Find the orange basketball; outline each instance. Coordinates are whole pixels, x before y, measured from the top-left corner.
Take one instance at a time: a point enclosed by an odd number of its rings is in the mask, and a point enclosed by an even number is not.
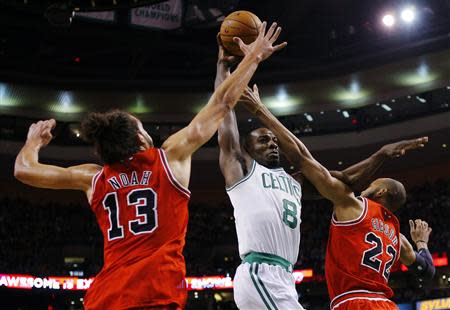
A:
[[[259,30],[261,23],[260,19],[254,14],[248,11],[235,11],[227,16],[222,23],[220,30],[220,38],[224,47],[230,54],[238,56],[244,56],[237,43],[233,42],[233,37],[239,37],[246,44],[250,44],[257,38]]]

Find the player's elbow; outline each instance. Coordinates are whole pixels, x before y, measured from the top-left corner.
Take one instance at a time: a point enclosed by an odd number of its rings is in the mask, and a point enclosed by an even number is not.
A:
[[[222,98],[221,103],[223,111],[225,114],[226,115],[235,105],[238,99],[238,98],[233,90],[228,90],[230,91],[225,92]]]
[[[18,180],[24,183],[26,183],[29,178],[30,178],[31,172],[32,167],[29,167],[23,160],[19,155],[16,159],[14,167],[14,177]]]
[[[16,161],[14,168],[14,177],[18,180],[22,182],[25,182],[27,178],[28,172],[27,174],[27,170],[25,166],[17,162]]]
[[[192,124],[189,126],[188,133],[188,142],[189,144],[200,145],[204,144],[213,134],[212,130],[200,123],[195,123],[197,124]]]

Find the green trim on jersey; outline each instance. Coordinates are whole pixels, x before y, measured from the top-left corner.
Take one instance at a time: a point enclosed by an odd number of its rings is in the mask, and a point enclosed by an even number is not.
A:
[[[251,252],[245,256],[243,260],[243,262],[247,262],[251,264],[254,263],[259,263],[257,264],[265,263],[271,265],[277,265],[281,267],[286,270],[286,271],[291,273],[293,270],[293,266],[290,262],[283,258],[279,256],[272,254],[257,252]]]
[[[252,162],[252,166],[251,170],[248,174],[248,175],[243,178],[235,183],[235,184],[229,187],[226,187],[226,191],[230,191],[240,184],[244,182],[252,176],[255,170],[256,165],[256,161],[254,159]]]

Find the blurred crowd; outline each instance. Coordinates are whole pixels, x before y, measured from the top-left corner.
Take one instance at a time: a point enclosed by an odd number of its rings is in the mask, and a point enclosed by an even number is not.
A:
[[[94,216],[87,205],[43,203],[21,198],[2,198],[0,202],[0,273],[23,273],[39,275],[68,275],[71,270],[78,269],[83,270],[85,276],[95,275],[101,269],[103,240]],[[233,275],[235,269],[240,263],[237,247],[237,240],[232,207],[227,201],[214,206],[196,204],[191,204],[189,210],[190,216],[185,251],[187,274],[195,276],[228,274]],[[438,181],[409,190],[407,203],[397,214],[400,219],[402,232],[409,237],[408,220],[419,218],[427,221],[433,229],[429,245],[431,252],[450,252],[450,230],[447,225],[450,214],[450,183],[443,181]],[[328,201],[319,201],[305,201],[302,208],[301,237],[300,255],[295,268],[313,268],[316,275],[323,275],[326,244],[332,207]],[[75,264],[64,259],[69,257],[84,257],[86,261]],[[408,299],[411,292],[398,290],[400,298]]]

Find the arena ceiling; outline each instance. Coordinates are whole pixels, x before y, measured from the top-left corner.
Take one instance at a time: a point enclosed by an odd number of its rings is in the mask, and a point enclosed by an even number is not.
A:
[[[335,2],[323,0],[310,1],[282,0],[276,2],[251,0],[183,0],[183,22],[180,28],[169,31],[137,28],[129,25],[130,11],[125,4],[134,1],[113,1],[123,6],[114,11],[114,19],[109,22],[101,22],[75,17],[69,27],[58,27],[48,21],[48,8],[51,2],[70,3],[71,1],[31,1],[0,1],[0,113],[17,115],[43,117],[52,116],[62,120],[77,121],[88,111],[119,107],[135,113],[147,121],[163,121],[182,122],[188,120],[208,99],[212,91],[217,51],[215,37],[222,17],[235,9],[246,9],[254,12],[264,20],[279,22],[285,28],[281,39],[289,41],[289,46],[262,65],[254,79],[260,86],[264,102],[278,115],[293,114],[343,108],[354,108],[391,98],[423,92],[450,84],[450,7],[446,1],[428,1],[424,3],[415,3],[419,18],[417,24],[386,30],[379,24],[380,15],[387,10],[401,8],[395,1],[378,0],[369,2],[350,0]],[[72,1],[78,3],[91,1]]]

